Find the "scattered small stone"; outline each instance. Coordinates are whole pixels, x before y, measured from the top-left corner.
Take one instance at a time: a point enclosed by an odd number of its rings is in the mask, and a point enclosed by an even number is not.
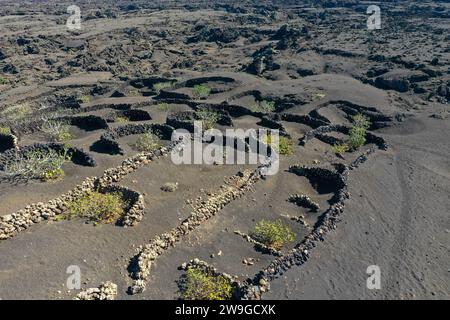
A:
[[[254,265],[255,261],[256,261],[255,258],[246,258],[244,259],[243,259],[242,263],[245,265],[250,266]]]

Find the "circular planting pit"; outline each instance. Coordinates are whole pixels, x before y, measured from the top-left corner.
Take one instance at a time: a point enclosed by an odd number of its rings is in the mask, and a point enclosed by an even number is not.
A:
[[[340,100],[336,101],[331,101],[319,106],[314,110],[310,112],[310,116],[320,119],[331,124],[346,125],[350,125],[353,116],[360,114],[364,115],[369,120],[371,124],[369,128],[370,130],[374,130],[392,125],[393,117],[385,115],[376,109],[377,108],[363,106],[352,103],[348,101]]]
[[[145,213],[145,208],[144,197],[139,193],[130,189],[120,186],[109,186],[91,190],[80,196],[66,203],[66,208],[61,215],[54,217],[58,220],[76,218],[83,218],[96,223],[113,223],[118,226],[123,226],[125,227],[137,225],[142,219]]]
[[[229,91],[239,86],[238,82],[232,78],[216,76],[217,77],[206,77],[196,78],[175,84],[168,88],[161,89],[157,99],[168,99],[189,100],[193,99],[198,100],[203,100],[207,99],[211,96],[217,94]]]
[[[152,120],[152,118],[148,112],[144,110],[136,109],[130,109],[128,110],[121,110],[108,115],[106,118],[108,123],[109,122],[132,122],[147,121]]]
[[[95,142],[91,147],[91,150],[97,152],[110,154],[112,155],[119,154],[123,155],[125,153],[118,140],[119,139],[127,136],[145,134],[150,133],[156,135],[159,139],[166,140],[170,140],[174,129],[171,126],[163,124],[129,124],[113,129],[109,130],[101,136],[99,141]]]
[[[299,105],[303,105],[305,102],[289,95],[287,95],[280,97],[274,94],[264,94],[258,90],[251,90],[249,91],[245,91],[235,95],[228,99],[228,102],[234,104],[245,107],[252,112],[258,114],[264,114],[276,112],[281,112]]]
[[[233,126],[232,118],[226,111],[218,109],[206,107],[198,107],[195,111],[191,111],[179,112],[171,114],[167,116],[166,124],[176,129],[185,129],[190,132],[194,132],[194,121],[203,121],[203,129],[208,129],[214,127],[214,125]]]
[[[36,144],[30,145],[17,149],[11,149],[0,155],[0,180],[8,182],[25,182],[29,180],[33,180],[38,179],[46,181],[53,179],[52,175],[58,173],[63,175],[62,166],[65,162],[70,160],[76,165],[96,167],[96,161],[87,153],[81,149],[73,147],[68,148],[61,144],[52,143],[46,144]]]

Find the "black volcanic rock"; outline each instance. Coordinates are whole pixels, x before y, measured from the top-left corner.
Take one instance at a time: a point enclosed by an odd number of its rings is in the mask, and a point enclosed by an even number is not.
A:
[[[382,89],[389,90],[395,90],[399,92],[405,92],[409,90],[410,84],[408,80],[399,78],[392,78],[381,76],[382,77],[377,77],[375,81],[375,86]]]
[[[40,51],[37,45],[31,44],[33,45],[28,45],[26,46],[24,51],[28,54],[39,54],[40,52]]]
[[[272,36],[271,40],[282,40],[288,38],[299,37],[303,35],[308,35],[309,31],[307,27],[302,27],[302,29],[300,29],[290,26],[286,24],[279,28],[276,33]]]
[[[187,40],[188,43],[202,42],[202,41],[206,42],[210,42],[229,43],[234,42],[239,36],[239,31],[232,29],[216,28],[200,27],[199,33],[195,36],[192,37]],[[195,28],[199,28],[198,26]]]
[[[112,99],[113,98],[125,97],[126,95],[124,93],[117,90],[115,90],[111,95]]]
[[[12,64],[7,64],[2,68],[4,69],[2,69],[4,73],[16,74],[20,72],[18,71],[17,67]]]
[[[275,34],[269,39],[274,40],[279,40],[278,44],[277,44],[276,48],[280,50],[287,50],[285,49],[296,47],[299,39],[304,38],[309,38],[309,29],[306,27],[302,27],[301,29],[287,25],[283,25],[283,26],[279,28]]]
[[[383,89],[390,90],[395,90],[401,92],[405,92],[414,86],[410,85],[419,82],[423,82],[427,81],[430,77],[428,74],[423,72],[419,70],[413,70],[397,69],[386,73],[376,78],[374,83],[376,87]],[[417,85],[413,87],[418,87]]]
[[[31,43],[32,42],[28,39],[26,39],[21,37],[16,40],[16,41],[19,46],[23,46]]]

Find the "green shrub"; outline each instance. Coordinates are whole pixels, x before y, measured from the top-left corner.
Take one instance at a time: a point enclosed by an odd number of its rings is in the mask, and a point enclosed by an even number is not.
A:
[[[312,97],[312,100],[313,102],[316,101],[323,99],[325,96],[326,98],[326,93],[322,91],[318,90],[320,91],[315,92]]]
[[[56,180],[64,178],[65,174],[64,170],[61,168],[56,168],[54,169],[48,169],[47,171],[43,172],[42,177],[41,179],[46,182],[49,181]]]
[[[11,133],[11,131],[9,127],[0,127],[0,135],[10,135]]]
[[[158,95],[161,91],[161,90],[170,88],[175,84],[172,82],[158,82],[160,83],[156,83],[153,85],[153,89],[157,92]]]
[[[166,112],[170,110],[170,105],[167,103],[161,103],[157,105],[157,109],[160,111]]]
[[[128,96],[140,96],[140,91],[137,89],[132,89],[128,91]]]
[[[32,113],[32,109],[29,104],[25,103],[21,103],[23,104],[14,105],[7,108],[3,110],[0,114],[0,118],[7,119],[5,120],[15,121],[22,120],[31,115]]]
[[[195,85],[193,88],[193,93],[194,97],[198,99],[200,98],[204,98],[208,97],[211,93],[211,88],[203,84],[199,84],[201,85]]]
[[[16,157],[8,161],[4,164],[4,174],[7,176],[12,178],[17,177],[28,179],[38,179],[44,181],[52,180],[64,177],[64,172],[62,169],[63,164],[70,160],[66,150],[63,154],[61,154],[51,149],[47,150],[32,151],[24,153],[17,153]]]
[[[367,117],[361,114],[357,114],[352,117],[353,122],[355,127],[363,128],[367,130],[371,125],[370,119]]]
[[[271,248],[278,250],[282,248],[286,244],[295,240],[295,235],[291,228],[278,219],[274,221],[262,220],[257,223],[254,230],[251,234],[252,238],[262,243]]]
[[[294,145],[294,144],[291,138],[283,136],[280,136],[279,141],[279,153],[282,155],[291,155],[295,152]]]
[[[357,149],[364,145],[366,141],[365,136],[366,130],[362,128],[356,127],[352,127],[350,130],[349,144],[351,148],[356,150]]]
[[[353,124],[349,132],[349,137],[346,142],[338,144],[333,145],[332,148],[333,152],[340,155],[346,152],[351,149],[356,150],[358,149],[366,143],[366,134],[367,130],[371,125],[370,119],[361,114],[357,114],[352,117]]]
[[[265,144],[269,145],[276,151],[281,155],[285,155],[286,156],[294,154],[295,150],[294,144],[291,138],[284,136],[279,136],[278,141],[278,146],[275,141],[273,143],[272,140],[272,136],[268,134],[264,136],[263,141]]]
[[[118,116],[113,120],[117,123],[126,123],[130,120],[127,118],[122,116]]]
[[[82,103],[88,103],[93,99],[89,96],[87,95],[83,95],[79,97],[78,100]]]
[[[198,120],[202,121],[202,126],[204,130],[207,130],[213,128],[216,123],[220,118],[220,114],[217,112],[213,110],[207,109],[199,109],[195,111],[195,118]]]
[[[91,191],[85,195],[69,203],[65,212],[63,213],[62,218],[69,219],[77,217],[86,218],[94,222],[98,223],[102,222],[107,223],[113,223],[124,214],[128,205],[120,193],[101,193],[97,191]]]
[[[356,150],[362,146],[366,143],[366,137],[365,139],[367,129],[371,126],[370,121],[368,118],[361,114],[356,115],[352,117],[354,123],[351,129],[350,130],[350,135],[349,139],[348,144],[351,148]]]
[[[151,133],[140,134],[136,141],[134,145],[134,146],[138,151],[143,152],[148,152],[153,151],[161,147],[160,143],[159,142],[159,138],[155,135]]]
[[[261,101],[257,101],[252,105],[250,109],[254,112],[269,113],[274,112],[275,108],[275,102],[263,100]]]
[[[205,271],[198,268],[189,267],[186,273],[186,277],[181,289],[182,297],[187,300],[224,300],[231,299],[233,290],[232,285],[229,279],[221,275],[213,275],[209,274]]]
[[[340,143],[332,146],[333,152],[340,155],[348,151],[349,149],[349,148],[348,144],[344,143]]]
[[[9,83],[8,79],[2,76],[0,76],[0,85],[5,85]]]
[[[68,123],[64,121],[54,120],[50,120],[48,121],[44,121],[44,123],[41,127],[41,131],[45,133],[50,140],[54,142],[65,142],[72,139],[73,137],[72,133],[70,131],[70,127]]]

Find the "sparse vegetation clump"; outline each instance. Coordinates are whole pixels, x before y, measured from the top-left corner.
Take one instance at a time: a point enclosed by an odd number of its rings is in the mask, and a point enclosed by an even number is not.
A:
[[[271,101],[264,100],[260,101],[257,101],[252,105],[250,109],[254,112],[269,113],[274,112],[275,108],[275,102]]]
[[[314,93],[312,97],[312,101],[317,101],[322,99],[326,97],[326,93],[322,91],[318,91]]]
[[[332,147],[333,152],[339,155],[341,155],[349,150],[349,148],[348,144],[344,143],[337,143],[339,144],[334,144]]]
[[[6,176],[10,178],[35,179],[46,181],[60,179],[65,175],[62,166],[70,159],[66,151],[61,154],[51,149],[49,150],[30,151],[25,153],[17,153],[15,158],[8,161],[3,165],[3,171]]]
[[[65,142],[72,139],[73,137],[72,133],[70,132],[70,128],[69,124],[65,121],[53,120],[49,120],[51,121],[44,121],[43,125],[41,126],[41,130],[51,141],[56,142]]]
[[[172,82],[158,82],[153,85],[153,88],[156,92],[158,94],[162,91],[160,90],[167,89],[173,87],[174,83]]]
[[[138,96],[140,95],[140,91],[136,89],[132,89],[128,91],[128,96]]]
[[[264,244],[269,247],[274,249],[279,250],[286,244],[295,241],[295,234],[289,226],[285,224],[279,219],[274,221],[262,220],[257,223],[254,230],[251,235],[255,240]]]
[[[170,110],[170,105],[167,103],[161,103],[157,105],[157,109],[160,111],[166,112]]]
[[[140,134],[136,141],[134,145],[134,146],[138,151],[143,152],[148,152],[153,151],[157,149],[161,146],[159,142],[159,138],[155,135],[151,133]]]
[[[371,124],[369,119],[365,116],[361,114],[358,114],[352,117],[353,125],[350,130],[348,139],[346,142],[333,145],[332,148],[333,152],[337,154],[337,155],[341,155],[351,149],[356,150],[358,149],[366,143],[366,138],[365,138],[367,130]]]
[[[202,126],[204,130],[207,130],[213,128],[214,126],[220,118],[220,114],[216,111],[208,109],[200,109],[195,111],[195,116],[198,120],[202,121]]]
[[[79,97],[78,100],[82,103],[88,103],[93,99],[89,96],[87,95],[83,95]]]
[[[356,149],[357,149],[365,144],[366,140],[366,137],[365,139],[367,129],[370,127],[370,122],[368,118],[361,114],[356,115],[352,117],[354,123],[351,129],[350,128],[350,133],[349,144],[351,148]]]
[[[186,272],[186,276],[181,289],[182,297],[187,300],[226,300],[231,299],[233,288],[229,279],[221,275],[214,275],[210,274],[206,271],[199,268],[189,267]]]
[[[10,128],[8,127],[0,127],[0,135],[10,135],[12,133]]]
[[[8,79],[2,76],[0,76],[0,85],[5,85],[9,83]]]
[[[203,98],[207,98],[211,93],[211,88],[206,85],[202,84],[198,84],[200,85],[195,85],[193,88],[193,93],[194,97],[198,99]]]
[[[126,123],[130,120],[129,119],[123,116],[118,116],[113,120],[117,123]]]
[[[76,217],[85,218],[96,223],[113,223],[124,214],[128,204],[123,198],[120,193],[101,193],[97,191],[91,191],[85,195],[69,203],[67,209],[62,216],[63,219],[71,219]]]
[[[0,118],[11,121],[16,121],[25,119],[26,117],[31,115],[32,113],[32,109],[29,104],[25,103],[21,103],[23,104],[19,104],[11,106],[3,110],[0,114]]]
[[[264,136],[263,141],[265,144],[269,145],[277,152],[281,155],[288,156],[294,154],[295,150],[294,145],[294,143],[291,138],[284,136],[279,136],[277,140],[278,140],[278,144],[277,141],[272,141],[272,136],[268,134]]]

